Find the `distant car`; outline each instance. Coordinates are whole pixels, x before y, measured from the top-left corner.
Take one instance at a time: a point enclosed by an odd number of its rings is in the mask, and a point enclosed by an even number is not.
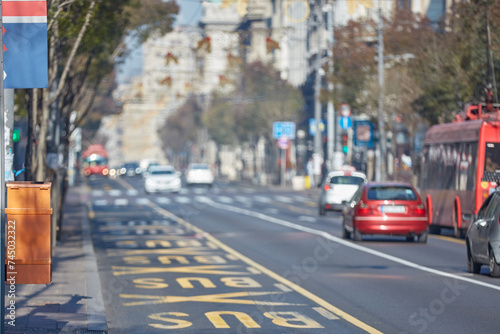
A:
[[[208,164],[202,163],[193,163],[188,165],[185,175],[185,179],[188,186],[195,184],[205,185],[212,186],[214,182],[214,175]]]
[[[345,203],[349,201],[358,189],[360,185],[367,182],[366,175],[360,172],[340,171],[332,171],[327,174],[321,185],[321,189],[318,206],[319,208],[319,215],[325,215],[327,211],[341,211],[345,205]]]
[[[408,183],[390,182],[368,182],[359,188],[343,211],[343,238],[350,238],[352,234],[354,241],[362,241],[363,234],[394,235],[399,235],[406,236],[407,241],[414,241],[416,236],[419,243],[427,243],[429,225],[426,207],[417,191]]]
[[[180,192],[182,184],[179,171],[178,173],[173,166],[151,166],[147,174],[144,179],[144,188],[146,193],[167,192]]]
[[[482,265],[489,265],[491,277],[500,277],[500,191],[496,190],[488,196],[477,213],[473,218],[466,235],[467,259],[468,271],[471,273],[479,273]]]
[[[140,168],[138,163],[132,162],[128,163],[123,164],[121,172],[122,175],[125,175],[130,177],[138,175],[141,173],[141,168]]]

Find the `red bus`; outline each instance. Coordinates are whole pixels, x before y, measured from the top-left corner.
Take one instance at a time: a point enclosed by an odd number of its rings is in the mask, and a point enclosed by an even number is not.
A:
[[[500,170],[500,105],[491,105],[480,104],[466,106],[464,114],[458,115],[453,123],[434,125],[427,132],[424,142],[419,189],[427,205],[431,233],[439,234],[442,228],[453,229],[456,237],[464,237],[472,218],[488,195],[495,189],[495,171]]]
[[[90,146],[83,152],[82,156],[84,160],[83,165],[83,171],[85,176],[98,175],[107,176],[109,172],[108,163],[108,154],[106,150],[103,145],[95,144]]]

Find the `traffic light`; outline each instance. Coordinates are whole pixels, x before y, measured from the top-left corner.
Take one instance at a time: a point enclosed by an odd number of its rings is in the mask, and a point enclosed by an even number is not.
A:
[[[12,139],[14,143],[15,143],[19,142],[20,138],[20,131],[19,129],[15,129],[13,130]]]
[[[349,150],[348,143],[348,134],[342,134],[341,136],[342,150],[344,154],[347,154]]]

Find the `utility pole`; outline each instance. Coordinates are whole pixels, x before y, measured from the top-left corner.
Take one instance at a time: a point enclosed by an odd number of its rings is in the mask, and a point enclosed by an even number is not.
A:
[[[327,107],[327,127],[328,131],[327,134],[328,138],[327,145],[327,158],[330,163],[331,168],[334,164],[333,161],[335,149],[335,126],[336,128],[334,105],[333,97],[334,85],[333,79],[334,73],[333,46],[334,46],[334,23],[333,21],[334,17],[333,13],[334,9],[333,1],[332,3],[327,4],[326,7],[328,21],[327,26],[328,24],[328,60],[329,58],[328,67],[328,72],[330,76],[330,80],[328,83],[328,93],[329,97]]]
[[[318,154],[323,157],[322,142],[322,134],[320,126],[321,122],[321,104],[320,100],[321,78],[320,69],[321,71],[321,27],[322,15],[319,3],[315,5],[316,13],[316,21],[314,25],[316,29],[317,48],[317,52],[315,62],[315,74],[314,97],[314,112],[316,129],[314,137],[314,153]]]
[[[382,11],[380,2],[379,1],[378,20],[378,72],[379,94],[378,104],[379,110],[378,120],[380,153],[376,157],[376,181],[382,181],[386,179],[386,159],[387,151],[386,147],[387,141],[385,131],[385,123],[384,100],[384,51],[383,30]]]

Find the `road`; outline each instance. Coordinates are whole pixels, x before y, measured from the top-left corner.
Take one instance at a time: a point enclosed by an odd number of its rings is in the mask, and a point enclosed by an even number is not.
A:
[[[291,190],[219,183],[211,188],[185,188],[178,194],[145,195],[140,177],[89,180],[89,215],[106,310],[109,333],[160,333],[166,331],[188,333],[271,333],[498,333],[496,317],[499,313],[500,280],[489,277],[489,268],[483,267],[480,275],[467,274],[465,246],[463,240],[431,235],[427,244],[410,243],[399,237],[368,237],[357,243],[341,238],[341,215],[337,212],[318,217],[314,191],[295,192]]]

